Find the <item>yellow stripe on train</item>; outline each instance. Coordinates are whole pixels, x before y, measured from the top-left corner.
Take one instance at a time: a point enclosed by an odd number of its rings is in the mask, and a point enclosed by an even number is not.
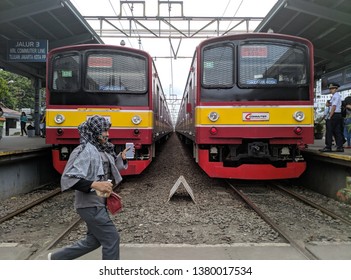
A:
[[[241,125],[284,125],[288,124],[297,125],[295,124],[304,125],[311,125],[314,121],[314,110],[312,106],[253,106],[245,106],[201,107],[202,106],[196,108],[196,126],[207,125],[228,125],[232,124]],[[294,119],[294,114],[299,111],[303,112],[305,117],[303,121],[299,122]],[[211,121],[209,117],[210,116],[215,119],[217,117],[219,119],[215,121]]]
[[[119,110],[110,109],[108,110],[99,108],[95,109],[90,108],[86,109],[58,110],[50,109],[46,111],[46,127],[76,127],[86,120],[90,117],[97,114],[102,116],[108,118],[112,125],[112,127],[123,127],[144,128],[148,128],[152,127],[153,121],[153,112],[146,110],[137,111]],[[64,117],[64,121],[60,124],[55,123],[55,118],[59,113]],[[137,125],[133,124],[132,119],[135,116],[139,116],[141,120],[140,124]]]

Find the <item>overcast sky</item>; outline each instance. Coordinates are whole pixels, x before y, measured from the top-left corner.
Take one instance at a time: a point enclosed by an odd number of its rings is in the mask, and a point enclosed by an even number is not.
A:
[[[184,16],[238,17],[264,17],[278,0],[183,0],[183,8]],[[155,62],[162,84],[164,91],[167,96],[171,93],[182,96],[191,62],[190,58],[177,59],[163,58],[158,58]],[[169,40],[156,38],[150,39],[141,39],[141,45],[136,38],[125,38],[121,37],[119,38],[101,38],[107,44],[114,44],[119,45],[122,39],[126,42],[126,46],[141,49],[147,52],[153,57],[172,56]],[[120,14],[120,0],[70,0],[83,16],[96,16],[100,15],[107,16],[115,16]],[[178,53],[179,56],[192,57],[196,46],[202,39],[182,39]],[[146,0],[145,11],[146,16],[156,16],[158,11],[158,0]],[[172,5],[171,11],[169,11],[167,5],[163,5],[159,15],[180,16],[180,5]],[[142,6],[135,5],[133,12],[134,16],[142,15]],[[123,15],[131,15],[131,11],[124,4]],[[176,50],[178,47],[179,39],[172,39],[173,48]],[[118,28],[127,23],[125,22],[119,22]],[[253,30],[259,22],[249,27]],[[173,85],[173,91],[171,91],[171,85]],[[201,27],[205,24],[201,22]]]

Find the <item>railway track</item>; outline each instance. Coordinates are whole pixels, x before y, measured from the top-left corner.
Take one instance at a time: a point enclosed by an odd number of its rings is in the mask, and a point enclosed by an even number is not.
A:
[[[35,200],[30,202],[31,203],[26,204],[19,208],[1,217],[0,218],[0,223],[2,223],[22,213],[23,213],[29,209],[30,209],[51,198],[61,193],[61,189],[59,187],[55,189]]]
[[[177,144],[178,137],[171,137],[165,144],[163,150],[144,173],[138,176],[125,177],[118,191],[122,197],[124,206],[122,212],[112,218],[121,235],[121,244],[172,244],[236,246],[240,244],[278,244],[287,243],[286,239],[249,208],[246,203],[231,190],[224,180],[210,178],[200,170],[183,146]],[[46,252],[71,244],[82,237],[86,231],[85,224],[81,222],[73,206],[74,202],[74,191],[67,191],[56,197],[33,207],[17,217],[3,222],[0,227],[0,242],[8,243],[13,242],[25,244],[34,244],[35,248],[34,252],[30,259],[34,259],[38,256],[46,256]],[[298,202],[289,195],[283,195],[277,187],[271,185],[260,188],[263,183],[254,185],[262,191],[250,196],[251,200],[263,207],[287,205],[274,211],[282,216],[271,216],[265,208],[261,211],[265,213],[280,227],[286,221],[291,222],[283,227],[289,237],[299,245],[311,242],[351,242],[350,225],[325,215],[319,210],[310,207],[302,209],[299,217],[305,216],[310,218],[303,221],[306,228],[297,228],[300,219],[294,220],[288,216],[293,212],[288,205],[298,203],[298,208],[307,207],[305,203]],[[184,177],[193,191],[196,203],[194,203],[182,184],[169,201],[170,192],[180,175]],[[324,197],[320,200],[328,201],[327,205],[330,210],[340,209],[338,203]],[[338,231],[327,230],[321,228],[314,230],[314,226],[325,222],[325,227],[335,227]],[[244,193],[248,184],[241,181]],[[309,196],[310,192],[303,190],[303,194]],[[256,199],[268,198],[261,202]],[[311,260],[314,256],[306,256]]]
[[[283,192],[304,203],[307,205],[308,205],[317,209],[323,213],[335,219],[337,219],[341,221],[346,224],[351,225],[351,220],[347,219],[342,216],[335,213],[326,208],[321,205],[319,205],[312,201],[308,199],[293,191],[288,189],[287,187],[274,183],[274,187],[278,188]]]
[[[295,224],[299,221],[288,221],[291,216],[287,216],[284,218],[278,218],[271,213],[275,210],[269,210],[270,204],[280,203],[276,200],[272,200],[271,197],[277,198],[277,190],[286,197],[292,198],[307,206],[323,213],[324,214],[345,224],[351,225],[351,221],[304,197],[282,185],[275,183],[271,183],[268,185],[262,186],[260,191],[255,190],[254,194],[250,192],[250,189],[245,191],[246,187],[240,186],[236,186],[229,181],[225,181],[235,193],[244,201],[267,223],[294,248],[307,259],[314,260],[319,258],[311,252],[305,245],[306,244],[303,236],[297,238],[292,229],[289,228],[289,224]],[[256,196],[264,196],[270,198],[263,200],[266,202],[254,202],[254,200],[260,201]],[[293,206],[290,211],[294,211]],[[311,213],[306,211],[307,215]],[[305,225],[301,225],[301,227],[305,227]]]
[[[234,186],[229,182],[227,181],[228,184],[236,194],[238,194],[252,209],[265,221],[276,231],[287,241],[299,252],[307,259],[314,260],[319,259],[313,253],[306,249],[306,247],[299,241],[294,238],[285,230],[281,227],[263,211],[250,199],[248,195],[247,195],[241,190]]]

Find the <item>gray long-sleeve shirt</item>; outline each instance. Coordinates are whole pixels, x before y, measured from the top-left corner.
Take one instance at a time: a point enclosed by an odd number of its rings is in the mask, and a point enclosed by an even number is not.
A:
[[[74,149],[71,154],[61,178],[61,189],[64,191],[73,187],[82,179],[93,182],[94,181],[103,181],[111,178],[117,186],[122,180],[119,170],[128,168],[128,164],[124,161],[119,154],[116,160],[109,154],[105,152],[99,152],[96,148],[88,142],[84,147],[80,145]],[[97,196],[96,191],[85,191],[75,190],[75,208],[82,208],[100,206],[106,206],[106,198]],[[106,172],[106,167],[107,165],[110,171]]]

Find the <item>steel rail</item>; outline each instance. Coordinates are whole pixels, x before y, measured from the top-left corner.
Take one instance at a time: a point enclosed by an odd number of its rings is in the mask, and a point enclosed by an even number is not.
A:
[[[286,192],[287,193],[296,199],[297,199],[305,203],[306,204],[315,208],[335,219],[337,219],[349,225],[351,225],[351,221],[341,216],[340,216],[324,207],[315,203],[308,199],[304,197],[297,193],[290,190],[286,189],[286,187],[279,185],[275,183],[271,183],[276,187],[279,188],[282,192]]]
[[[77,226],[82,220],[80,217],[78,218],[77,218],[62,232],[55,238],[53,240],[50,244],[45,247],[44,251],[48,251],[49,250],[59,243],[65,236],[71,232],[73,228]]]
[[[254,203],[254,202],[249,199],[247,195],[246,195],[240,190],[233,186],[230,182],[226,180],[227,184],[249,205],[258,215],[276,231],[287,241],[299,252],[307,259],[312,260],[318,260],[318,257],[311,252],[302,244],[301,245],[293,238],[288,234],[280,227],[270,218],[259,209]]]
[[[58,188],[45,195],[39,199],[36,200],[14,211],[0,218],[0,223],[2,223],[7,220],[8,220],[21,213],[24,212],[29,209],[50,198],[58,194],[59,193],[61,193],[61,189],[59,188]]]

